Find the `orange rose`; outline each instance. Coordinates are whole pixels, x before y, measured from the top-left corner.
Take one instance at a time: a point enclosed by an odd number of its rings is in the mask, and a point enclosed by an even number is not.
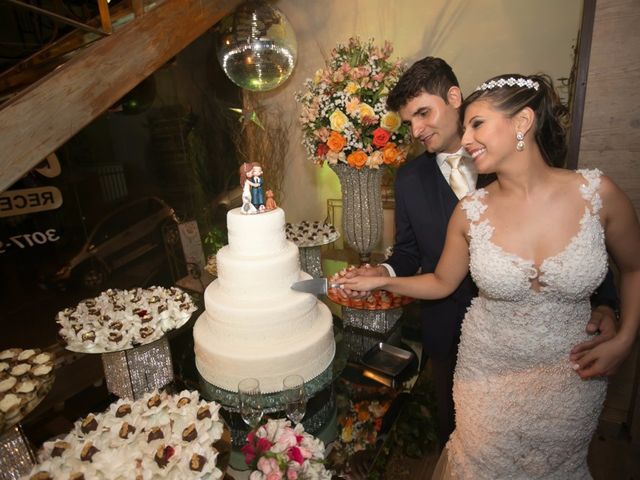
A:
[[[326,143],[330,150],[335,152],[339,152],[343,149],[346,144],[346,139],[339,133],[335,131],[332,131],[328,138]]]
[[[359,169],[363,168],[367,161],[368,157],[366,153],[361,150],[357,150],[347,156],[347,163],[351,166]]]
[[[397,160],[400,153],[396,146],[394,142],[389,142],[384,146],[383,151],[383,159],[385,164],[390,165],[394,164]]]

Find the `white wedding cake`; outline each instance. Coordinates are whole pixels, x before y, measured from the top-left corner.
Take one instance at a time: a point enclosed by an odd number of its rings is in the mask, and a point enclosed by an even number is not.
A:
[[[205,292],[205,312],[197,319],[194,329],[196,366],[202,377],[210,383],[227,391],[236,392],[239,381],[247,377],[258,378],[262,393],[281,391],[283,378],[290,374],[298,374],[308,381],[319,375],[329,367],[335,354],[335,344],[332,327],[332,316],[328,308],[313,295],[290,290],[292,283],[311,277],[300,270],[298,246],[285,238],[285,218],[283,210],[279,208],[265,213],[246,215],[239,208],[228,211],[227,220],[229,244],[217,252],[218,278],[208,286]]]

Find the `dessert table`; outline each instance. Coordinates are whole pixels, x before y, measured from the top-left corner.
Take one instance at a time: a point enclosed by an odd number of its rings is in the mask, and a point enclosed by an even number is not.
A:
[[[338,348],[333,367],[333,379],[318,401],[325,408],[323,425],[310,426],[307,430],[324,441],[327,448],[327,461],[337,478],[365,478],[363,472],[383,471],[393,464],[395,456],[405,461],[407,454],[419,456],[435,446],[435,433],[429,410],[429,383],[418,367],[419,351],[416,351],[409,364],[399,375],[385,374],[362,362],[364,356],[372,347],[384,343],[410,352],[413,345],[419,345],[419,330],[416,326],[415,304],[403,307],[403,312],[390,331],[381,333],[356,328],[345,324],[338,315],[334,315],[334,331]],[[61,426],[69,426],[80,417],[105,408],[118,398],[103,383],[64,401],[64,409],[59,403],[25,420],[24,433],[37,450],[43,442],[53,437],[66,433]],[[175,330],[167,337],[170,347],[174,381],[165,388],[170,392],[179,392],[184,389],[197,390],[201,388],[194,360],[192,326],[202,309],[201,305],[186,324]],[[227,479],[241,480],[247,473],[231,467],[227,472]],[[239,457],[241,438],[234,438],[231,466],[235,467],[233,456]],[[270,412],[274,419],[279,416],[280,412]],[[417,432],[414,426],[421,426]]]

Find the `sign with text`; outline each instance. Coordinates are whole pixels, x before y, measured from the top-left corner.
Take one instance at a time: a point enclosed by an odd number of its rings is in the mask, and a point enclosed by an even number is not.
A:
[[[63,201],[61,192],[57,187],[50,186],[31,188],[6,191],[0,194],[0,217],[7,217],[32,213],[56,209],[62,205]]]

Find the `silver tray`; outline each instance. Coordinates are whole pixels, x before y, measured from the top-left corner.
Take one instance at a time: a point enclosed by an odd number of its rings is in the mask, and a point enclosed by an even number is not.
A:
[[[366,352],[362,358],[361,363],[369,368],[373,369],[393,377],[399,375],[411,362],[414,357],[414,353],[382,342],[379,342]]]

